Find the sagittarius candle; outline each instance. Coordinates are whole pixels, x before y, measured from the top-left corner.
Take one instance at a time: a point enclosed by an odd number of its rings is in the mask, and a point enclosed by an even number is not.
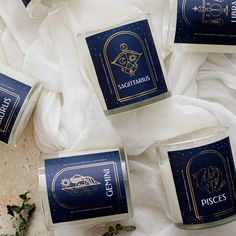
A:
[[[166,80],[165,70],[160,55],[153,32],[150,19],[147,15],[143,15],[136,17],[127,19],[115,20],[92,31],[84,34],[80,34],[80,45],[83,45],[82,48],[88,73],[101,104],[106,114],[111,115],[141,107],[169,97],[170,94]]]

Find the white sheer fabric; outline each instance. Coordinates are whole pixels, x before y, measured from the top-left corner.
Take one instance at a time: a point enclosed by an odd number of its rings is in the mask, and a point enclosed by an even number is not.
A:
[[[169,79],[172,85],[173,96],[166,100],[136,111],[125,113],[116,117],[106,118],[97,100],[92,87],[84,72],[83,61],[77,39],[77,34],[100,22],[111,22],[113,18],[142,11],[152,13],[153,23],[156,30],[155,36],[158,40],[160,45],[163,45],[162,29],[163,25],[164,13],[168,7],[167,0],[112,0],[37,1],[27,11],[20,0],[0,0],[0,61],[18,69],[44,83],[45,89],[40,98],[35,114],[34,124],[35,128],[35,137],[38,147],[46,153],[52,153],[58,151],[71,150],[76,151],[112,147],[121,145],[126,146],[129,156],[134,207],[135,218],[125,224],[133,224],[137,226],[137,231],[131,235],[139,236],[150,235],[178,235],[179,231],[173,227],[165,228],[171,224],[164,214],[165,202],[155,154],[150,150],[143,154],[153,142],[158,141],[201,128],[221,124],[229,127],[232,134],[236,133],[236,55],[188,53],[175,52],[171,54],[162,48]],[[106,225],[102,225],[87,229],[70,228],[54,233],[59,236],[67,234],[71,236],[78,235],[100,235]],[[226,226],[228,235],[234,235],[232,224]],[[236,141],[233,135],[232,140],[233,147],[236,151]],[[203,231],[209,234],[216,235],[215,230]],[[191,235],[186,230],[183,235]]]

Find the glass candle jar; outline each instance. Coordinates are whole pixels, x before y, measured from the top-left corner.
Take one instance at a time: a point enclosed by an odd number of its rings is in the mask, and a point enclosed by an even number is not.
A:
[[[0,141],[6,144],[10,145],[15,146],[25,127],[27,123],[36,104],[38,98],[42,89],[42,85],[37,81],[21,73],[16,71],[5,65],[0,64]]]
[[[128,165],[125,151],[122,149],[108,149],[110,150],[93,151],[89,152],[73,153],[58,154],[51,156],[46,156],[40,166],[39,171],[39,183],[42,208],[45,224],[49,230],[56,229],[60,227],[76,224],[77,225],[87,225],[110,221],[125,220],[132,216],[132,210],[130,193]]]
[[[97,26],[95,29],[79,35],[79,40],[83,54],[84,62],[89,76],[94,87],[95,91],[104,111],[107,115],[111,115],[135,109],[164,99],[170,96],[169,87],[167,80],[163,62],[161,58],[153,32],[154,32],[151,24],[150,17],[146,15],[140,15],[132,18],[117,19],[102,26]]]
[[[179,49],[183,51],[202,52],[210,52],[229,53],[236,52],[236,2],[231,0],[169,0],[170,7],[170,11],[166,13],[165,19],[164,33],[167,37],[168,47],[172,50]]]
[[[183,229],[201,229],[224,224],[236,219],[236,180],[234,160],[231,148],[229,136],[227,128],[223,127],[207,128],[184,135],[162,142],[158,146],[157,152],[158,152],[159,165],[169,207],[167,215],[177,226]]]

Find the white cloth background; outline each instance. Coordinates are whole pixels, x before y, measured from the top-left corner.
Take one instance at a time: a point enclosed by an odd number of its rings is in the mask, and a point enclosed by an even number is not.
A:
[[[164,15],[168,8],[168,0],[77,0],[65,1],[55,0],[33,1],[30,7],[32,19],[20,0],[0,0],[0,61],[29,75],[43,82],[45,87],[38,104],[35,114],[34,124],[35,128],[35,137],[38,147],[46,153],[67,150],[77,151],[112,147],[122,145],[126,147],[128,152],[131,177],[131,183],[134,206],[134,218],[123,224],[133,224],[137,226],[137,230],[129,235],[142,236],[189,235],[194,233],[176,229],[166,217],[164,211],[166,205],[155,154],[147,149],[154,141],[158,141],[201,128],[221,124],[229,127],[232,134],[236,133],[236,56],[232,54],[181,53],[181,52],[170,53],[161,48],[164,57],[169,79],[171,83],[173,96],[169,99],[144,108],[117,116],[109,119],[105,117],[89,81],[84,72],[83,60],[76,35],[99,22],[111,22],[114,18],[133,14],[141,11],[151,13],[155,30],[155,35],[160,45],[163,45],[162,31]],[[90,228],[70,228],[54,233],[58,236],[69,235],[102,235],[106,227],[106,223]],[[218,229],[220,234],[225,231],[229,236],[234,234],[235,222],[217,229],[198,231],[198,235],[217,235]],[[232,144],[236,151],[236,139],[232,135]]]

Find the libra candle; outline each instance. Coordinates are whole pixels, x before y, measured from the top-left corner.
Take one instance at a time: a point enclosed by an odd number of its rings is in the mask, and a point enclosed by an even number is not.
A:
[[[108,149],[110,150],[91,151],[87,152],[59,154],[45,157],[39,169],[39,181],[41,200],[44,219],[47,228],[51,230],[70,225],[87,225],[110,221],[125,220],[132,216],[132,212],[130,192],[129,181],[129,174],[126,154],[123,149]]]
[[[210,52],[229,53],[236,52],[236,1],[232,0],[169,0],[170,10],[165,14],[164,34],[167,38],[168,48],[172,50],[177,50],[197,52]]]
[[[37,81],[21,73],[16,71],[5,65],[0,64],[0,141],[6,144],[10,145],[15,146],[25,127],[30,117],[42,89],[42,85]]]
[[[166,75],[162,60],[159,52],[151,23],[150,17],[146,15],[141,15],[131,18],[127,18],[115,20],[102,26],[98,26],[93,30],[80,34],[79,37],[85,65],[95,91],[104,111],[108,115],[116,114],[138,108],[164,99],[170,96]]]
[[[177,227],[184,229],[200,229],[224,224],[236,219],[236,178],[234,161],[227,128],[223,127],[207,128],[184,135],[159,143],[157,151],[158,155],[159,165],[169,207],[166,215],[174,222]]]

